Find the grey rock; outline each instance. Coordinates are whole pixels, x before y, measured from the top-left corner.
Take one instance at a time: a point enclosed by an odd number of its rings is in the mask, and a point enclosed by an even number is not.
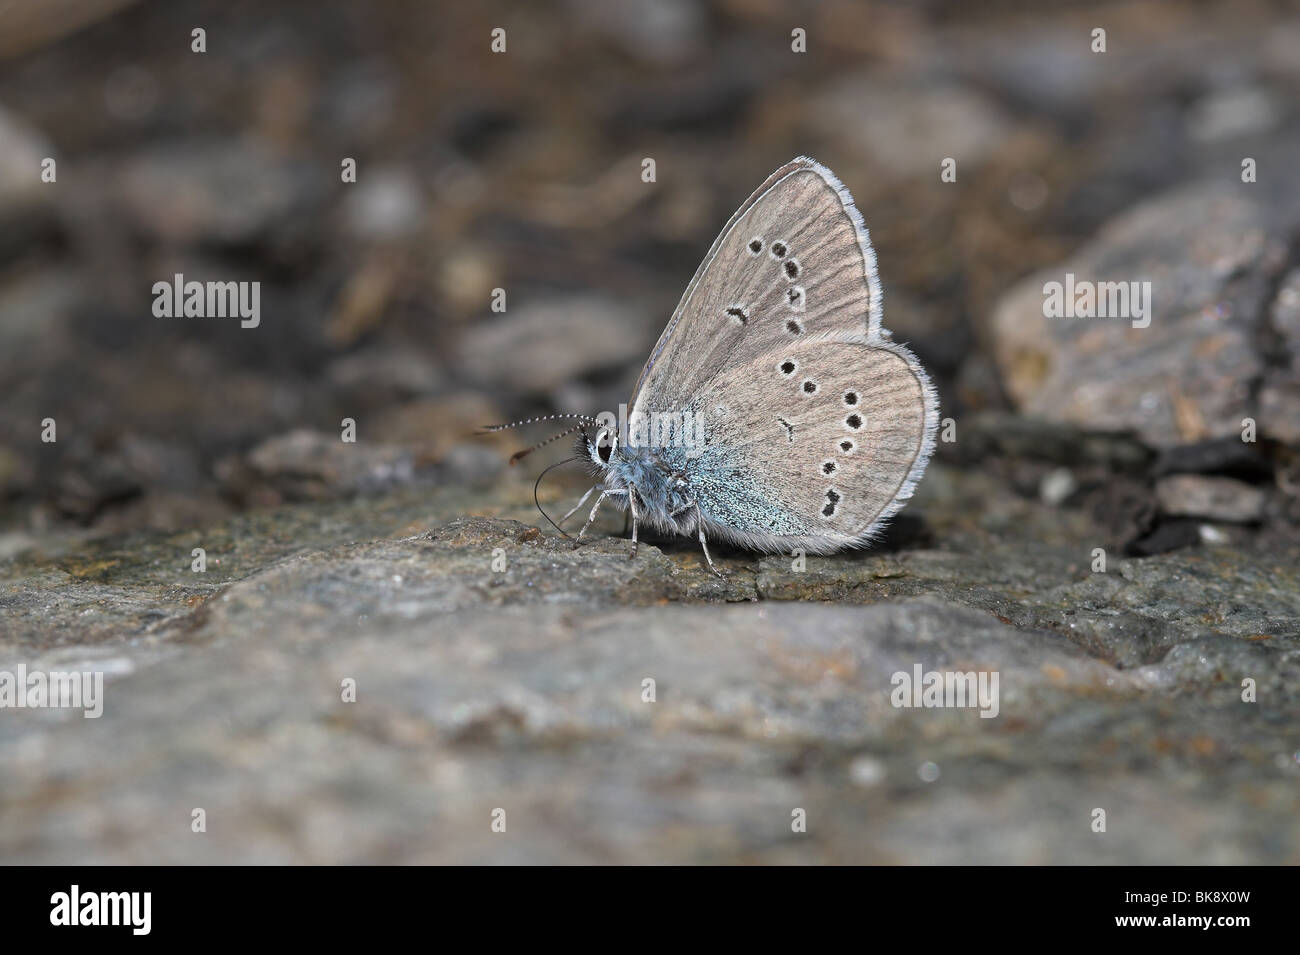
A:
[[[1291,380],[1291,375],[1279,376],[1270,375],[1259,396],[1259,413],[1261,428],[1268,435],[1294,447],[1300,446],[1300,381]]]
[[[56,154],[57,150],[41,132],[13,113],[0,106],[0,266],[28,255],[56,235],[58,226],[56,196],[69,171]],[[60,162],[56,169],[63,176],[56,182],[43,181],[44,170],[42,164],[47,158]]]
[[[1225,477],[1179,474],[1161,478],[1156,485],[1156,494],[1163,511],[1172,515],[1200,517],[1229,522],[1245,523],[1260,520],[1264,513],[1266,496],[1263,491],[1244,482]]]
[[[704,9],[686,0],[668,0],[648,6],[632,0],[617,0],[601,2],[590,0],[567,0],[573,23],[582,24],[615,44],[620,51],[645,62],[657,65],[675,65],[692,59],[709,33]]]
[[[321,499],[375,491],[412,482],[417,479],[417,466],[410,453],[404,448],[369,443],[359,439],[354,442],[344,442],[338,434],[329,434],[303,429],[298,429],[287,434],[269,439],[250,451],[244,460],[247,469],[241,468],[238,463],[230,464],[225,474],[228,483],[240,481],[250,468],[252,480],[267,483],[286,499]]]
[[[9,383],[18,379],[25,370],[29,371],[33,366],[44,367],[56,361],[72,340],[68,317],[69,311],[82,302],[85,294],[81,277],[72,269],[50,269],[34,273],[7,284],[0,293],[0,314],[4,315],[4,322],[0,322],[0,369]]]
[[[50,143],[42,136],[7,110],[0,108],[0,215],[10,215],[16,208],[37,204],[48,198],[51,189],[56,187],[41,180],[41,162],[47,157],[53,157],[54,151]]]
[[[484,319],[465,334],[458,351],[462,368],[472,380],[493,390],[508,384],[513,390],[542,395],[590,372],[627,365],[645,360],[653,343],[644,316],[625,305],[601,296],[578,296],[516,306],[503,316]]]
[[[1091,430],[1130,431],[1157,449],[1241,432],[1243,418],[1256,414],[1250,383],[1262,380],[1267,363],[1257,344],[1270,293],[1287,261],[1287,237],[1300,220],[1294,201],[1282,196],[1266,196],[1246,185],[1194,184],[1143,204],[1113,221],[1075,258],[1029,278],[1003,297],[991,317],[995,352],[1011,396],[1022,412]],[[1045,282],[1064,282],[1068,273],[1078,282],[1150,282],[1152,307],[1149,327],[1136,327],[1129,318],[1047,318],[1044,312]],[[1204,221],[1216,222],[1214,231],[1197,228]]]
[[[1300,268],[1293,268],[1283,277],[1271,309],[1271,317],[1273,329],[1281,338],[1291,357],[1300,358]]]
[[[1078,485],[1072,472],[1065,468],[1057,468],[1047,473],[1040,484],[1039,490],[1040,496],[1045,503],[1055,506],[1060,505],[1077,490]]]
[[[412,348],[394,345],[368,347],[334,360],[325,371],[329,381],[343,394],[377,404],[390,403],[394,400],[429,394],[438,389],[443,377],[441,371],[427,356]]]
[[[421,226],[424,216],[424,195],[422,187],[411,170],[404,167],[380,166],[372,169],[358,170],[357,182],[350,185],[343,207],[343,226],[357,238],[365,240],[390,240],[409,236]]]
[[[506,466],[507,459],[497,450],[476,444],[463,443],[452,446],[441,461],[443,480],[473,486],[489,484],[501,475]]]
[[[1285,276],[1280,284],[1270,312],[1271,331],[1277,343],[1278,352],[1272,365],[1267,372],[1259,396],[1259,427],[1263,434],[1294,446],[1300,446],[1300,268],[1293,268]]]
[[[117,183],[119,199],[127,215],[143,230],[173,244],[193,244],[201,241],[238,244],[259,240],[279,224],[291,220],[322,182],[318,171],[281,158],[255,140],[222,140],[206,143],[184,143],[158,147],[131,158],[121,166]]]
[[[895,78],[863,73],[838,81],[809,104],[808,113],[824,134],[838,140],[849,137],[852,146],[884,167],[892,176],[938,175],[940,161],[946,157],[957,158],[960,168],[973,168],[989,156],[1007,136],[1011,124],[996,104],[968,86],[943,81],[900,85]]]
[[[1214,91],[1193,105],[1188,118],[1189,130],[1192,139],[1203,142],[1225,140],[1269,131],[1277,126],[1284,111],[1284,106],[1271,91],[1258,87],[1242,86]]]
[[[0,855],[22,862],[969,862],[1290,863],[1300,858],[1295,734],[1300,663],[1300,542],[1246,538],[1093,568],[1098,529],[1086,512],[1007,494],[995,475],[937,465],[912,506],[942,538],[942,549],[915,546],[809,559],[718,552],[727,580],[712,577],[691,541],[644,541],[635,561],[610,514],[581,545],[533,525],[531,480],[505,480],[476,492],[457,484],[287,507],[181,533],[15,544],[0,561],[0,668],[87,668],[105,671],[105,715],[94,721],[66,711],[11,710],[0,721],[0,757],[6,765]],[[997,672],[999,713],[893,706],[895,674],[934,670]],[[1107,808],[1108,842],[1090,832],[1091,811]],[[189,832],[190,809],[207,810],[208,837]],[[208,572],[192,573],[190,550],[206,547]],[[1259,704],[1241,703],[1241,680],[1256,680]],[[790,831],[794,808],[808,812],[808,833]],[[507,834],[490,831],[494,809],[507,810]],[[574,483],[543,499],[551,507],[581,487]],[[343,680],[355,680],[356,703],[342,702]],[[499,517],[457,516],[484,507]]]

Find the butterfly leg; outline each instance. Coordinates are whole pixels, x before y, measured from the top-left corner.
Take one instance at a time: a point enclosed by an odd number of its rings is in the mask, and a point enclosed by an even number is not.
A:
[[[709,570],[721,579],[726,579],[726,575],[717,569],[712,560],[708,549],[706,536],[704,532],[703,520],[697,504],[695,507],[697,526],[697,535],[703,551]]]
[[[702,525],[700,525],[698,531],[698,538],[703,550],[707,565],[712,572],[720,578],[725,579],[725,575],[717,569],[712,560],[708,550],[707,541]]]
[[[638,549],[638,523],[639,515],[637,511],[635,485],[629,485],[628,494],[629,506],[629,510],[631,514],[632,530],[632,546],[629,559],[635,559]]]
[[[561,517],[558,523],[561,525],[583,506],[583,505],[593,492],[599,489],[603,490],[602,485],[597,484],[584,493],[584,494],[571,510]]]
[[[603,489],[590,513],[589,518],[579,533],[577,537],[582,538],[587,530],[595,520],[598,512],[601,505],[607,497],[629,493],[623,489]]]

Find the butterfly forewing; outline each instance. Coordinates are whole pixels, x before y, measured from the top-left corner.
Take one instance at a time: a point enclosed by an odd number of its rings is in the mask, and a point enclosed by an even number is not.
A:
[[[847,192],[829,170],[804,157],[778,169],[736,212],[705,259],[646,364],[630,404],[634,412],[680,412],[705,383],[750,362],[769,351],[814,335],[838,331],[867,337],[879,334],[880,294],[873,253],[864,226]]]

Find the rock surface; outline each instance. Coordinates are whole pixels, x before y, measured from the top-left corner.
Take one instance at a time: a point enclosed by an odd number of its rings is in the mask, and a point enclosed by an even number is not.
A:
[[[1245,418],[1256,419],[1261,434],[1286,439],[1296,430],[1287,394],[1300,382],[1293,367],[1273,368],[1262,342],[1289,329],[1271,330],[1270,313],[1285,320],[1294,289],[1279,285],[1291,258],[1290,239],[1300,222],[1300,206],[1291,193],[1265,192],[1251,184],[1198,183],[1143,203],[1114,220],[1075,257],[1025,280],[1002,299],[991,317],[996,353],[1008,390],[1022,411],[1044,418],[1100,430],[1133,431],[1152,447],[1167,447],[1242,433]],[[1069,298],[1065,314],[1047,314],[1050,282]],[[1261,403],[1255,393],[1267,375],[1271,398]],[[1107,286],[1123,288],[1124,297],[1112,296]],[[1095,307],[1085,297],[1095,289]]]
[[[1180,516],[1203,517],[1230,522],[1252,522],[1262,518],[1266,499],[1264,493],[1246,483],[1229,478],[1194,475],[1172,475],[1158,480],[1156,487],[1156,495],[1165,513]]]
[[[104,716],[35,709],[0,712],[1,797],[6,808],[0,853],[9,862],[884,862],[1293,863],[1300,858],[1300,703],[1300,546],[1256,537],[1092,568],[1099,531],[1086,512],[1000,492],[989,477],[937,465],[910,510],[926,532],[875,552],[806,560],[724,553],[725,582],[710,576],[689,541],[644,544],[635,562],[613,516],[581,547],[530,524],[530,484],[510,480],[476,496],[451,488],[290,507],[180,535],[143,534],[114,544],[75,540],[28,549],[0,564],[0,669],[104,671]],[[1000,690],[995,718],[973,709],[895,708],[892,675],[922,670],[997,671]],[[208,572],[191,572],[191,548],[206,547]],[[206,810],[207,833],[190,832],[192,809]],[[1090,829],[1095,808],[1108,814],[1105,834]],[[506,833],[491,831],[494,809],[506,810]],[[807,833],[791,831],[794,810],[806,811]],[[1241,701],[1245,679],[1254,680],[1257,703]],[[342,702],[344,680],[355,680],[356,702]]]

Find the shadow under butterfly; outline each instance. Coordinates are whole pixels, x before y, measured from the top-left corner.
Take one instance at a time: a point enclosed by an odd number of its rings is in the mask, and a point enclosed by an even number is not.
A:
[[[632,557],[636,556],[639,525],[699,539],[709,569],[721,577],[708,552],[710,539],[761,552],[825,554],[870,544],[913,493],[933,452],[939,411],[936,391],[915,356],[882,327],[881,289],[868,233],[848,191],[828,168],[802,156],[776,170],[731,217],[700,266],[640,373],[624,425],[582,414],[550,415],[484,429],[496,431],[544,420],[570,419],[574,426],[512,457],[511,464],[532,451],[578,431],[577,460],[588,461],[599,480],[557,524],[557,529],[597,493],[581,539],[606,500],[631,513]]]

